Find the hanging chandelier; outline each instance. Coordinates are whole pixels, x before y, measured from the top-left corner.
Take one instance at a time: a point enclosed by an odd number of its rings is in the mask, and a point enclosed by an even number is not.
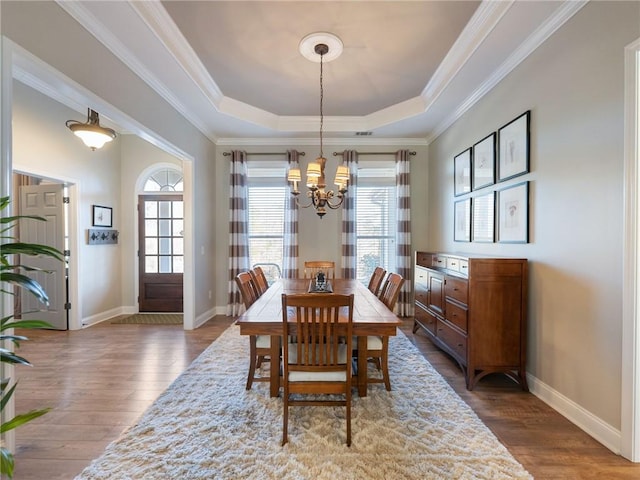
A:
[[[89,108],[86,123],[82,123],[75,120],[67,120],[65,125],[77,136],[93,151],[101,147],[106,143],[112,141],[116,136],[115,130],[100,126],[98,113]]]
[[[292,182],[292,193],[296,199],[296,203],[303,208],[314,207],[318,216],[322,218],[326,213],[326,208],[337,209],[343,203],[348,186],[349,176],[349,168],[345,165],[338,165],[334,182],[338,191],[326,190],[325,175],[326,159],[323,155],[323,100],[324,96],[323,85],[323,65],[326,57],[326,61],[330,61],[338,57],[342,51],[342,43],[337,36],[327,33],[315,33],[307,36],[300,43],[300,52],[309,60],[320,63],[320,126],[319,135],[320,153],[318,158],[308,164],[306,175],[307,196],[310,200],[309,204],[301,205],[298,200],[299,191],[297,183],[302,181],[300,168],[290,168],[288,175],[288,181]]]

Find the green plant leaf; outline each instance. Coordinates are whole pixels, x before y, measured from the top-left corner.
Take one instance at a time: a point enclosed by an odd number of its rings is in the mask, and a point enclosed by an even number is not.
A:
[[[0,331],[12,328],[35,329],[43,329],[54,328],[51,324],[45,321],[39,320],[19,320],[14,322],[8,323],[4,323],[0,324]]]
[[[4,433],[8,431],[16,428],[28,422],[45,414],[51,410],[51,407],[43,409],[37,410],[33,410],[24,414],[17,415],[12,419],[4,423],[0,427],[0,434]]]
[[[42,255],[52,257],[59,260],[64,260],[64,255],[56,248],[46,245],[16,242],[11,243],[0,244],[0,250],[3,256],[14,254],[18,254],[34,256]]]
[[[33,366],[30,362],[24,358],[4,348],[0,348],[0,362],[15,364],[19,364],[29,366]]]
[[[41,303],[48,305],[49,301],[48,296],[41,285],[36,281],[25,275],[17,273],[7,272],[0,272],[0,281],[9,283],[20,286],[20,287],[25,289],[32,293]]]
[[[3,383],[3,387],[2,389],[3,393],[3,397],[0,401],[0,411],[4,411],[4,409],[9,400],[12,396],[17,385],[17,382],[12,386],[6,394],[4,394],[4,390],[8,384],[10,380],[6,379]]]
[[[0,474],[5,475],[10,479],[14,478],[13,477],[14,463],[14,457],[8,449],[4,447],[0,447]]]

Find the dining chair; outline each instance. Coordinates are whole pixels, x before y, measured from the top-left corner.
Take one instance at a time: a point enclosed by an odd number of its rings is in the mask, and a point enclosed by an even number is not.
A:
[[[388,348],[389,336],[367,336],[367,349],[364,353],[369,361],[373,362],[377,368],[382,373],[382,377],[371,377],[367,376],[367,384],[372,383],[384,383],[387,392],[391,390],[390,379],[388,369]],[[393,312],[401,289],[404,283],[403,277],[395,273],[390,273],[385,282],[380,294],[380,300]],[[358,351],[358,356],[362,353]]]
[[[352,370],[352,339],[354,295],[282,294],[283,338],[293,334],[297,337],[296,343],[285,343],[283,350],[283,431],[282,446],[288,442],[288,415],[290,406],[346,406],[346,445],[351,446],[351,392]],[[340,317],[346,314],[347,322],[339,322]],[[321,394],[332,395],[328,398],[321,398]],[[339,340],[346,337],[346,344]],[[304,398],[304,394],[312,397]],[[339,324],[342,330],[338,331]]]
[[[250,362],[248,375],[246,385],[246,390],[250,390],[254,381],[261,382],[267,382],[271,379],[267,376],[263,377],[255,375],[256,370],[260,368],[262,364],[270,355],[270,349],[271,341],[270,336],[264,335],[249,335],[250,347]],[[236,276],[235,281],[241,293],[246,310],[249,309],[258,298],[257,289],[249,272],[242,272]]]
[[[375,269],[371,276],[368,286],[368,288],[373,294],[377,296],[381,285],[386,273],[386,270],[379,266],[375,268]]]
[[[261,267],[257,266],[250,270],[249,272],[252,278],[258,297],[265,293],[269,287],[267,279]]]
[[[331,261],[304,261],[304,278],[310,279],[315,278],[316,274],[320,272],[324,273],[327,280],[331,280],[335,279],[335,262]]]

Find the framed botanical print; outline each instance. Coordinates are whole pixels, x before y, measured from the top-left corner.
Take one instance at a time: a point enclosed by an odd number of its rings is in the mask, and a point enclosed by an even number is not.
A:
[[[502,243],[528,243],[529,239],[529,207],[528,200],[529,182],[524,182],[497,191],[498,197],[497,203],[498,207],[498,241]]]
[[[112,208],[98,205],[93,205],[92,214],[92,225],[100,227],[112,227]]]
[[[498,181],[503,181],[529,172],[530,136],[530,111],[527,111],[498,130],[498,143],[499,147],[498,158]]]
[[[472,242],[483,242],[490,243],[494,242],[495,234],[494,222],[495,204],[495,192],[490,193],[472,198]]]
[[[473,146],[472,171],[472,190],[477,190],[484,187],[495,184],[495,175],[496,133],[493,132]]]
[[[471,238],[471,198],[454,202],[454,241],[465,242],[470,242]]]
[[[454,195],[457,196],[471,192],[471,148],[466,149],[466,150],[454,157]]]

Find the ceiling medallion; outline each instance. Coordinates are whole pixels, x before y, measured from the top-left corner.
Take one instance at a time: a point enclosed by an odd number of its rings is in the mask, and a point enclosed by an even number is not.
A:
[[[325,63],[332,61],[339,57],[343,50],[343,44],[339,37],[333,34],[326,32],[315,32],[304,37],[299,44],[299,51],[308,60],[319,64],[321,60]],[[328,47],[328,51],[326,54],[322,55],[316,52],[315,47],[319,44],[323,44]]]

